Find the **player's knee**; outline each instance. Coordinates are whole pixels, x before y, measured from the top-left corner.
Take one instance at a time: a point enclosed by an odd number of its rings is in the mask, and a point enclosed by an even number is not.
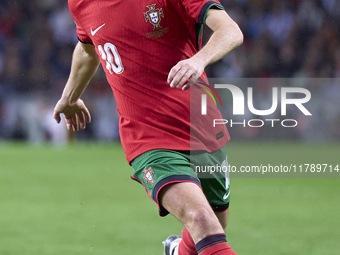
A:
[[[187,221],[188,219],[188,224],[190,224],[190,223],[196,226],[200,226],[200,227],[204,228],[208,226],[211,226],[212,222],[213,218],[214,220],[213,214],[210,210],[203,208],[198,208],[196,209],[188,210],[186,216]]]

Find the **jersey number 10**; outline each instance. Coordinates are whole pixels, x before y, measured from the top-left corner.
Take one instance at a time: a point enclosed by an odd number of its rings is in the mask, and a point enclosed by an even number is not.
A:
[[[100,45],[98,46],[98,50],[103,60],[106,61],[106,69],[112,74],[113,72],[117,74],[121,74],[124,70],[121,59],[116,47],[111,43],[105,43],[104,47]]]

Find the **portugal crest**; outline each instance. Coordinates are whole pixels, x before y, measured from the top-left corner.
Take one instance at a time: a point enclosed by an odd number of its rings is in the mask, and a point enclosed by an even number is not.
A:
[[[143,173],[145,173],[143,178],[145,178],[143,179],[147,182],[150,182],[153,186],[155,183],[155,181],[153,176],[154,172],[151,168],[147,169],[146,167],[143,171]]]
[[[161,24],[160,26],[161,18],[164,18],[164,14],[162,8],[156,9],[156,4],[153,4],[146,6],[149,10],[148,11],[143,13],[144,14],[145,22],[150,22],[153,26],[153,30],[161,29],[162,28]]]

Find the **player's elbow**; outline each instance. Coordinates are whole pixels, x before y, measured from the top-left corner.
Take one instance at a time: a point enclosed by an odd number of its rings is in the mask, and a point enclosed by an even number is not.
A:
[[[244,37],[242,32],[240,28],[237,23],[229,19],[228,22],[220,24],[222,25],[218,27],[217,31],[219,31],[221,35],[224,39],[229,49],[232,50],[236,48],[242,44],[244,40]]]
[[[236,22],[224,11],[218,10],[209,10],[208,15],[206,20],[206,24],[215,32],[225,39],[232,48],[236,48],[242,44],[244,39],[243,34],[240,28]]]
[[[237,25],[238,31],[238,33],[237,31],[238,35],[237,46],[241,46],[239,45],[243,44],[244,40],[244,36],[243,33],[239,27]]]
[[[230,34],[232,38],[231,38],[233,42],[234,46],[234,48],[238,47],[239,46],[243,43],[244,39],[244,37],[243,33],[239,27],[236,23],[234,23],[231,29],[233,31]]]

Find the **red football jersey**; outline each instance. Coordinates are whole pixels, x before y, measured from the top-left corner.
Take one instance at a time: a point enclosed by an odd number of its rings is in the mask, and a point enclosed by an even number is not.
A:
[[[94,44],[104,70],[115,97],[120,118],[120,131],[121,141],[129,164],[137,156],[149,150],[156,149],[189,150],[201,150],[210,152],[220,149],[230,138],[225,124],[213,128],[213,120],[222,118],[212,99],[208,97],[208,115],[202,116],[200,100],[203,91],[193,86],[190,90],[172,89],[167,82],[167,77],[170,69],[180,61],[191,57],[197,52],[200,44],[202,27],[208,9],[212,7],[223,9],[218,1],[204,0],[69,0],[69,9],[77,25],[77,35],[81,42]]]

